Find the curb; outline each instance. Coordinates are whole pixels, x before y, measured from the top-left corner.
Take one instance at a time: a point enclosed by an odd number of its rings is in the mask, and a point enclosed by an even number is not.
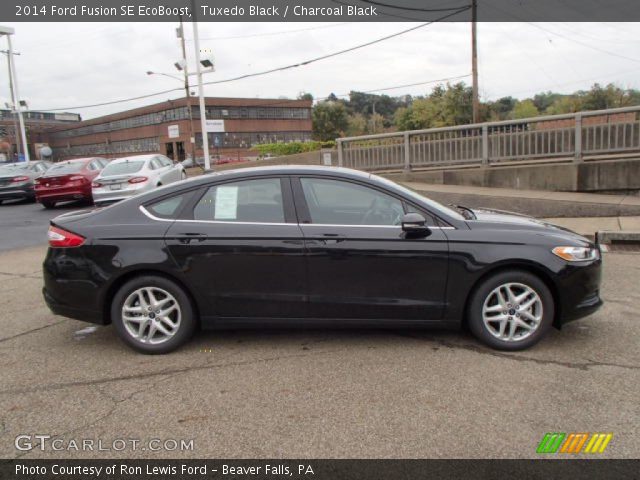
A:
[[[640,244],[640,231],[635,230],[633,231],[610,231],[602,230],[597,232],[595,237],[596,243],[605,244],[622,243],[629,244]]]

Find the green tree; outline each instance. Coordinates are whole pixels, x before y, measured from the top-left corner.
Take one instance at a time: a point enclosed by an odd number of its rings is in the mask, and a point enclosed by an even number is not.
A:
[[[313,132],[315,138],[322,141],[328,141],[344,135],[349,126],[347,110],[343,103],[337,102],[326,101],[318,103],[314,108],[312,114]]]
[[[300,91],[297,97],[298,100],[309,100],[313,101],[314,98],[312,94],[311,93]]]
[[[348,117],[348,125],[346,134],[349,136],[356,136],[363,135],[368,133],[367,124],[367,120],[365,116],[359,112]]]
[[[513,110],[512,115],[514,119],[520,119],[534,117],[540,114],[537,109],[532,99],[527,99],[522,101],[517,102]]]

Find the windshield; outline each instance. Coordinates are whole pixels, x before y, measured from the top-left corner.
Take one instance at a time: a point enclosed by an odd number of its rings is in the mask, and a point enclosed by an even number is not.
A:
[[[128,162],[115,163],[111,163],[104,168],[102,172],[102,177],[112,175],[120,175],[134,173],[140,171],[146,161],[126,161]]]
[[[76,173],[82,170],[85,165],[85,162],[68,162],[70,163],[58,164],[53,166],[47,171],[47,175],[59,175]]]
[[[404,193],[407,197],[415,199],[415,200],[426,204],[436,212],[440,212],[456,219],[461,220],[465,220],[465,217],[457,211],[450,208],[426,197],[402,185],[385,178],[372,174],[371,178],[377,180],[390,186],[392,186]]]

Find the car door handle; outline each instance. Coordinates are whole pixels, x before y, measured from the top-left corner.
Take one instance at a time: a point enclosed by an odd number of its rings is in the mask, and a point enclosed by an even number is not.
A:
[[[205,234],[201,233],[185,232],[186,233],[182,233],[178,234],[179,240],[181,243],[185,243],[187,244],[193,241],[201,242],[207,239],[209,237]]]

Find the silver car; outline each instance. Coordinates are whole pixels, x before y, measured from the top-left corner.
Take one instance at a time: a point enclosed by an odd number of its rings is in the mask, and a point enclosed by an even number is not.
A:
[[[111,161],[94,180],[92,186],[92,194],[95,204],[103,204],[118,201],[145,192],[152,190],[159,186],[179,181],[186,178],[185,168],[179,163],[174,163],[167,157],[157,154],[149,154],[122,158]]]

